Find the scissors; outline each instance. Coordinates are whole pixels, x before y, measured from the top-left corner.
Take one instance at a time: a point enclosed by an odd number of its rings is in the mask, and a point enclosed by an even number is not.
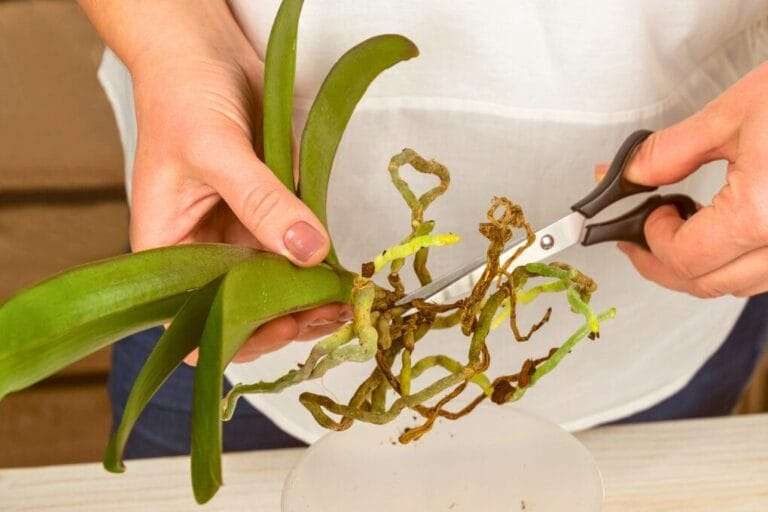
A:
[[[640,130],[631,134],[620,147],[605,176],[595,188],[581,200],[571,206],[572,213],[535,233],[535,242],[514,261],[514,266],[520,266],[548,258],[578,243],[585,247],[608,241],[629,241],[648,249],[648,244],[644,232],[645,221],[654,210],[664,205],[674,205],[683,219],[688,220],[697,210],[697,203],[691,198],[683,194],[655,195],[651,196],[638,206],[624,214],[604,222],[587,224],[587,221],[611,205],[625,198],[636,194],[654,191],[658,188],[632,183],[625,178],[624,171],[639,146],[652,132],[647,130]],[[434,303],[448,303],[468,295],[482,275],[487,261],[483,257],[450,273],[402,298],[397,304],[402,305],[419,298]],[[525,240],[507,246],[501,256],[501,260],[511,257],[515,251],[526,244]]]

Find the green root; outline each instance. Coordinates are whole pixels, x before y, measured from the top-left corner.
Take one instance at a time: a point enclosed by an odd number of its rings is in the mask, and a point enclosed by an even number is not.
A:
[[[390,247],[379,254],[374,258],[373,263],[374,273],[378,272],[388,263],[400,260],[413,254],[424,248],[451,245],[459,242],[460,237],[454,233],[444,233],[441,234],[417,236],[401,244]]]
[[[511,402],[519,400],[525,393],[529,389],[544,376],[556,368],[560,363],[573,349],[578,343],[588,336],[589,332],[594,332],[589,324],[585,324],[570,336],[567,341],[554,352],[546,361],[536,368],[534,372],[530,377],[530,381],[528,385],[523,387],[517,388],[507,401]],[[612,308],[596,316],[597,322],[613,319],[616,314],[615,308]]]
[[[323,358],[335,353],[337,349],[354,339],[354,332],[351,324],[347,324],[334,333],[316,344],[305,362],[297,369],[292,370],[274,381],[263,381],[252,384],[236,384],[222,401],[222,419],[228,421],[232,418],[239,398],[245,394],[278,393],[290,387],[310,379],[321,377],[325,372],[319,373],[315,370],[319,361]],[[326,365],[325,371],[329,370],[331,365]]]

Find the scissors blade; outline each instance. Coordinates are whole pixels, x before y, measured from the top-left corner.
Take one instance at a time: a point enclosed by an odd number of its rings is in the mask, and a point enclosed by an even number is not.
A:
[[[578,212],[574,212],[535,233],[536,237],[535,242],[520,255],[516,259],[513,264],[516,267],[548,258],[581,241],[583,237],[584,228],[587,218]],[[406,296],[397,303],[399,305],[407,303],[415,299],[421,299],[440,304],[445,304],[459,299],[469,294],[482,275],[487,264],[484,257],[455,270]],[[527,241],[523,240],[506,247],[500,258],[502,262],[512,256],[519,248],[524,246]]]

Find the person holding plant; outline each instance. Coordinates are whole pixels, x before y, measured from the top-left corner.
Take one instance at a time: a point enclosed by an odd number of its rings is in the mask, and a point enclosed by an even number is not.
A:
[[[442,2],[306,0],[299,41],[295,109],[296,124],[300,127],[329,63],[362,38],[382,32],[400,32],[414,39],[421,49],[420,63],[407,63],[378,80],[360,104],[338,153],[332,196],[345,198],[329,205],[330,222],[341,260],[367,261],[377,240],[397,241],[402,221],[390,207],[387,175],[379,169],[406,144],[438,158],[451,168],[456,190],[434,213],[444,228],[470,235],[489,197],[502,192],[520,202],[537,228],[556,218],[589,187],[595,158],[610,156],[626,134],[640,127],[658,129],[639,149],[628,172],[634,182],[650,185],[672,184],[708,205],[684,223],[671,207],[657,210],[645,225],[651,252],[629,245],[619,246],[646,281],[642,280],[615,248],[574,249],[562,257],[595,276],[604,299],[617,306],[620,315],[610,329],[611,342],[598,344],[547,383],[548,392],[530,397],[528,407],[574,429],[611,421],[640,421],[727,413],[735,403],[768,333],[768,158],[768,62],[768,8],[761,1],[742,0],[716,11],[699,6],[600,1],[585,13],[583,7],[497,0],[449,5]],[[132,217],[132,250],[195,242],[222,242],[250,246],[281,254],[300,266],[317,265],[329,251],[329,235],[310,210],[274,177],[251,142],[258,127],[264,48],[279,1],[79,0],[108,46],[99,75],[115,110],[125,151]],[[181,367],[166,383],[140,419],[125,455],[131,457],[186,453],[192,369]],[[256,331],[235,361],[268,365],[259,358],[296,340],[312,339],[334,331],[350,318],[348,308],[331,305],[273,320]],[[225,450],[288,446],[301,442],[246,404],[225,427]],[[110,387],[117,421],[133,380],[161,332],[152,329],[116,344]],[[469,237],[452,259],[435,259],[435,271],[447,271],[483,251],[482,239]],[[552,325],[550,335],[559,340],[571,326]],[[371,233],[372,219],[393,220]]]

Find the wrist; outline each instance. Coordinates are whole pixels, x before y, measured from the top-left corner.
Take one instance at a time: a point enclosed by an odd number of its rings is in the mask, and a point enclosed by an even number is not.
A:
[[[79,0],[80,4],[108,46],[119,56],[134,76],[145,74],[150,70],[161,68],[191,60],[224,60],[253,51],[233,16],[225,0],[206,0],[191,2],[187,0],[133,0],[129,2],[118,0]]]

